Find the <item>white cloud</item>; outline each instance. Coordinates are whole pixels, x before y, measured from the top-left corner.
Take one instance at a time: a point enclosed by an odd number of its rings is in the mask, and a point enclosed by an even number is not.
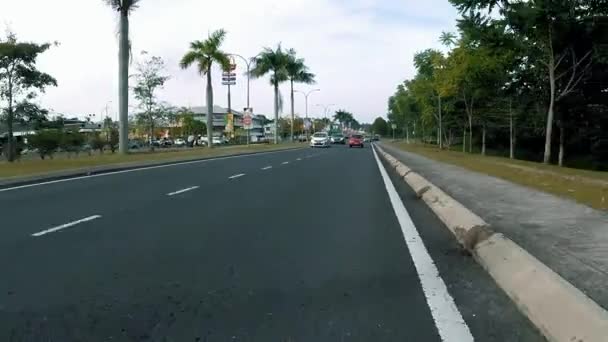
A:
[[[199,0],[143,0],[130,19],[134,53],[144,50],[164,58],[172,77],[160,96],[174,105],[201,105],[204,101],[204,83],[194,70],[180,70],[178,62],[192,40],[205,38],[208,32],[222,27],[228,31],[224,50],[249,57],[258,53],[263,46],[273,47],[280,41],[285,47],[296,49],[317,76],[317,86],[323,90],[311,96],[309,110],[312,114],[320,113],[316,103],[336,103],[337,107],[351,110],[360,121],[371,121],[374,117],[385,113],[387,99],[392,93],[397,83],[413,74],[412,57],[416,51],[439,45],[437,39],[441,31],[454,29],[456,12],[446,0],[378,0],[229,0],[210,3]],[[41,58],[39,67],[57,77],[60,87],[48,90],[42,98],[42,103],[61,113],[71,114],[100,113],[108,101],[113,101],[110,110],[116,111],[117,83],[117,15],[100,0],[11,1],[3,0],[0,22],[7,23],[22,39],[38,41],[59,41],[61,45],[52,49]],[[272,114],[272,90],[266,79],[252,81],[251,88],[252,105],[257,113]],[[243,63],[238,61],[239,84],[233,89],[233,106],[238,109],[245,106],[246,93]],[[219,85],[219,72],[214,72],[216,104],[226,105],[226,90]],[[296,112],[304,114],[304,102],[301,95],[296,94]],[[288,84],[280,89],[288,102]],[[297,85],[301,90],[311,87]],[[289,107],[286,101],[285,113]]]

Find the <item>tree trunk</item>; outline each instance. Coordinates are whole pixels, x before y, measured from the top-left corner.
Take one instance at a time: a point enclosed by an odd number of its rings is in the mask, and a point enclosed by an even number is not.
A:
[[[466,124],[463,128],[463,135],[462,148],[462,152],[465,153],[466,151],[466,137],[467,135]]]
[[[12,72],[9,72],[8,81],[8,97],[7,120],[6,118],[8,133],[8,138],[6,146],[5,156],[9,162],[13,162],[15,159],[15,146],[13,126],[14,113],[13,110],[13,92]]]
[[[213,148],[213,139],[212,141],[213,133],[213,93],[211,71],[211,66],[209,65],[207,72],[206,100],[207,100],[207,141],[208,148]]]
[[[410,143],[409,138],[409,128],[407,124],[405,127],[406,139],[406,143],[408,144]]]
[[[472,153],[472,114],[470,114],[468,115],[469,131],[469,142],[468,140],[469,148],[469,153]]]
[[[150,144],[150,151],[153,152],[154,152],[154,144],[152,143],[154,135],[154,123],[152,118],[150,116],[149,128]]]
[[[275,82],[274,87],[274,125],[275,123],[274,142],[276,144],[278,144],[279,124],[278,120],[279,104],[279,95],[278,84],[279,83]]]
[[[295,141],[294,140],[294,126],[295,122],[294,103],[294,95],[293,84],[293,80],[290,80],[291,90],[290,96],[291,104],[291,142]]]
[[[555,78],[554,57],[552,53],[551,55],[549,65],[550,98],[549,107],[547,115],[545,145],[543,160],[543,163],[547,164],[550,162],[551,152],[551,143],[554,114],[555,98],[556,87],[555,82],[556,82]]]
[[[482,146],[481,153],[484,157],[486,154],[486,128],[485,124],[483,125],[482,126]]]
[[[128,17],[129,13],[127,9],[120,10],[119,54],[119,152],[122,154],[128,154],[128,102],[129,90],[128,86],[129,72],[129,19]]]
[[[561,125],[560,123],[559,130],[559,149],[558,164],[561,168],[563,166],[564,152],[564,148],[565,130],[562,123]]]
[[[514,125],[511,100],[509,103],[509,108],[510,128],[510,159],[514,159],[515,142],[514,131]]]
[[[443,146],[442,141],[443,141],[442,134],[442,111],[441,98],[442,97],[438,96],[438,107],[439,125],[439,135],[438,133],[439,138],[438,145],[439,143],[439,147],[441,150]]]

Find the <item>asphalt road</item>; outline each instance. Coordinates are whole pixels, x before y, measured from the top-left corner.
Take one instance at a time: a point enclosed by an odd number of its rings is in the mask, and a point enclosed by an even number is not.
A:
[[[470,256],[465,255],[437,219],[392,172],[382,171],[370,147],[355,150],[336,145],[328,149],[301,149],[152,168],[0,191],[0,341],[448,341],[540,341],[544,340]]]

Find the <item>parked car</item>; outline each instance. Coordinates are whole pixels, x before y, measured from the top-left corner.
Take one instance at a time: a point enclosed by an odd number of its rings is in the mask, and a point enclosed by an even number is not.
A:
[[[307,140],[307,139],[306,135],[302,134],[298,136],[297,139],[300,142],[306,142]]]
[[[351,148],[354,146],[360,147],[363,148],[364,146],[364,139],[362,135],[354,134],[350,136],[348,144],[349,144],[349,148]]]
[[[175,138],[174,144],[175,146],[180,147],[184,146],[186,145],[186,141],[182,138],[177,138],[176,140]]]
[[[374,135],[372,140],[374,141],[378,141],[380,140],[380,136],[377,134],[375,135]]]
[[[218,136],[214,136],[213,135],[212,140],[213,145],[221,145],[225,143],[227,143],[226,142],[223,137]],[[204,145],[206,146],[208,143],[208,138],[205,136],[204,136],[199,139],[199,144]]]
[[[328,133],[324,132],[318,132],[312,135],[310,142],[310,147],[330,147],[330,139]]]
[[[345,144],[345,139],[344,135],[340,134],[336,134],[332,135],[330,139],[331,139],[331,143],[336,144]]]

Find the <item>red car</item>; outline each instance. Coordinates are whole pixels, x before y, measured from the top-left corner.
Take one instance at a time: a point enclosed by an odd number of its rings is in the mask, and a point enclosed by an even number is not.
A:
[[[348,143],[350,148],[354,147],[352,146],[357,146],[363,148],[364,146],[364,139],[362,135],[350,135]]]

